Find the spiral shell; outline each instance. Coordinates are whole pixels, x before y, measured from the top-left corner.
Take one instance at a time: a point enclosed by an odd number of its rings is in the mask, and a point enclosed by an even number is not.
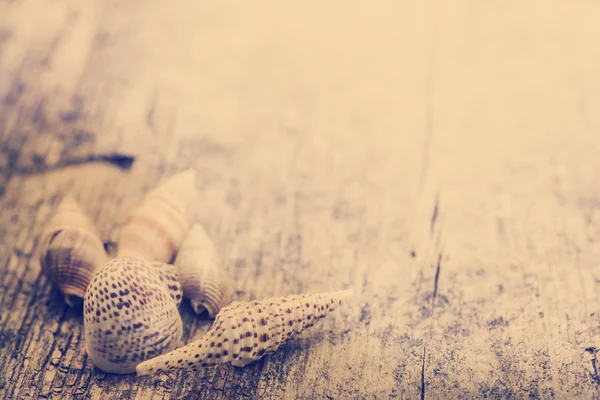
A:
[[[247,302],[234,302],[220,311],[212,328],[200,339],[175,350],[139,364],[136,369],[138,375],[148,375],[167,370],[190,368],[196,370],[201,367],[230,362],[234,365],[241,367],[275,351],[280,345],[293,338],[335,309],[346,298],[352,295],[351,290],[328,293],[307,294],[278,298],[268,298],[261,301]]]
[[[143,258],[151,261],[172,262],[189,229],[188,210],[190,203],[196,199],[195,170],[188,169],[169,178],[148,193],[140,205],[133,209],[128,215],[121,230],[118,257],[134,257]]]
[[[182,297],[182,288],[178,281],[178,272],[175,266],[158,262],[151,263],[145,260],[128,257],[113,259],[103,266],[93,278],[84,298],[84,327],[87,353],[94,365],[106,372],[125,374],[134,372],[137,364],[143,361],[170,351],[179,346],[182,333],[182,321],[177,309]]]
[[[96,228],[90,218],[85,215],[75,200],[68,195],[62,201],[41,236],[39,257],[42,271],[53,282],[58,286],[67,304],[72,307],[81,303],[94,272],[100,268],[109,259]]]
[[[184,297],[189,299],[195,312],[200,315],[206,309],[211,318],[214,318],[221,308],[229,304],[232,298],[232,285],[221,265],[221,260],[216,248],[204,229],[201,225],[195,224],[190,230],[182,245],[174,264],[179,268],[180,278]]]

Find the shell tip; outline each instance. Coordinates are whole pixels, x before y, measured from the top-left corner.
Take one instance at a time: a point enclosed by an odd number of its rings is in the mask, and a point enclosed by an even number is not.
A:
[[[177,173],[169,178],[164,182],[172,185],[180,186],[187,188],[195,188],[196,173],[197,175],[196,169],[190,168]]]
[[[58,208],[61,210],[79,210],[79,204],[76,200],[72,195],[66,195],[61,201],[59,204]]]
[[[136,372],[137,376],[142,376],[149,375],[150,373],[149,369],[146,362],[142,362],[136,366]]]
[[[164,180],[147,194],[147,198],[160,195],[161,196],[168,196],[176,198],[183,208],[181,211],[185,213],[190,205],[197,200],[196,175],[196,169],[188,169],[171,176]]]
[[[195,179],[197,173],[196,169],[192,168],[187,168],[189,169],[184,170],[179,173],[180,175],[181,176],[188,177],[188,179]]]
[[[201,242],[203,241],[210,240],[209,236],[205,229],[202,225],[198,223],[194,223],[191,227],[188,233],[188,236],[195,238],[192,240]]]

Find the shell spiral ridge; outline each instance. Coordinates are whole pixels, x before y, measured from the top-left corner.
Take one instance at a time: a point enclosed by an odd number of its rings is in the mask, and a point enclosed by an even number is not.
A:
[[[159,261],[167,263],[172,263],[189,229],[189,207],[196,197],[195,177],[197,173],[192,169],[188,169],[172,176],[161,183],[145,196],[142,203],[129,212],[121,229],[118,257],[133,257],[144,258],[151,261]]]
[[[41,236],[39,251],[39,258],[42,271],[50,280],[58,286],[68,306],[74,306],[81,303],[93,274],[109,259],[95,226],[92,221],[83,211],[75,200],[68,195],[60,203]]]
[[[183,243],[174,264],[179,268],[184,296],[189,299],[195,312],[200,315],[205,309],[212,319],[222,308],[231,302],[233,293],[231,281],[223,269],[220,257],[214,244],[204,229],[200,224],[194,224]]]

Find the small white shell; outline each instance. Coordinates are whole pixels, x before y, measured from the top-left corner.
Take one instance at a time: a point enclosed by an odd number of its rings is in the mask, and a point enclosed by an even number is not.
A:
[[[200,339],[175,350],[139,364],[136,369],[138,375],[148,375],[167,370],[189,368],[195,370],[201,367],[230,362],[236,366],[243,366],[275,351],[280,345],[293,338],[335,309],[346,298],[352,295],[352,290],[329,293],[306,294],[288,297],[272,298],[251,302],[234,302],[220,311],[212,328]]]
[[[148,193],[141,204],[132,210],[128,215],[121,230],[118,257],[133,257],[144,258],[151,261],[173,262],[178,250],[188,231],[189,227],[188,207],[196,199],[195,170],[188,169],[169,178]]]
[[[221,308],[229,304],[232,298],[232,284],[221,265],[221,260],[216,248],[204,229],[201,225],[195,224],[190,230],[182,245],[174,264],[179,268],[180,279],[183,289],[183,296],[189,299],[194,310],[199,315],[206,309],[211,318],[214,318]]]
[[[126,257],[112,260],[103,266],[93,278],[84,298],[84,327],[87,353],[94,365],[106,372],[125,374],[134,372],[137,364],[143,361],[170,351],[179,346],[182,333],[182,321],[177,307],[183,296],[176,267],[161,263],[153,263],[140,259]]]
[[[62,201],[41,236],[39,258],[43,273],[58,286],[66,302],[70,306],[80,304],[85,294],[86,289],[95,271],[99,269],[108,259],[107,255],[96,228],[90,218],[85,215],[75,200],[68,195]]]

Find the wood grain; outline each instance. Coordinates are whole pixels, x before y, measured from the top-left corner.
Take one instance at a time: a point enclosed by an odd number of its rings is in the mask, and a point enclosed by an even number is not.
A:
[[[7,399],[46,398],[116,399],[209,398],[600,398],[600,316],[598,295],[600,254],[600,53],[598,49],[600,3],[586,0],[414,2],[305,1],[294,5],[269,0],[245,2],[17,0],[0,3],[0,171],[0,396]],[[65,193],[74,194],[97,224],[105,240],[117,242],[124,215],[161,179],[188,167],[197,168],[201,202],[194,209],[194,220],[205,225],[235,282],[236,299],[245,300],[304,292],[353,288],[357,295],[346,307],[276,353],[242,369],[229,366],[140,378],[105,374],[94,368],[85,353],[81,310],[68,309],[56,288],[42,275],[36,253],[40,231]],[[115,152],[137,156],[129,172],[101,163],[56,168],[80,156]],[[182,307],[186,341],[206,333],[212,321],[196,318],[186,303]],[[22,173],[34,168],[44,173]]]

